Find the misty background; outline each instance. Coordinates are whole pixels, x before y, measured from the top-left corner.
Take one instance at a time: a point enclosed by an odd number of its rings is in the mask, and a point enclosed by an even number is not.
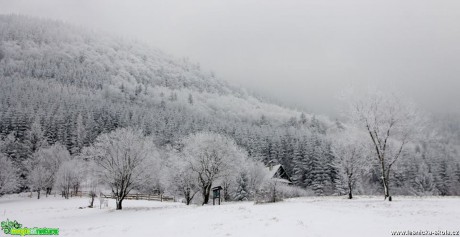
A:
[[[89,28],[113,33],[128,38],[138,39],[177,57],[187,57],[199,63],[204,70],[214,71],[217,77],[287,104],[312,112],[335,116],[340,106],[338,97],[343,88],[360,88],[375,87],[390,91],[397,91],[411,97],[422,107],[436,113],[451,113],[460,114],[460,77],[460,1],[428,1],[422,0],[400,1],[331,0],[327,1],[259,1],[251,0],[217,1],[206,0],[194,1],[162,1],[140,0],[133,1],[111,0],[0,0],[0,14],[15,13],[62,20]]]

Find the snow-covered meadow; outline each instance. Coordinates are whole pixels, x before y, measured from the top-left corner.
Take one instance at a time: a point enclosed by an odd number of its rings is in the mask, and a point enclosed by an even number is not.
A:
[[[220,206],[187,206],[181,203],[133,200],[125,200],[123,210],[115,210],[115,200],[109,200],[109,207],[104,209],[94,208],[78,208],[87,206],[88,198],[73,198],[66,200],[59,197],[51,197],[38,199],[14,195],[0,198],[0,220],[16,220],[25,227],[40,227],[59,228],[61,236],[202,236],[367,236],[391,236],[390,231],[405,230],[449,230],[456,231],[460,230],[460,197],[438,198],[395,197],[394,202],[384,202],[381,197],[358,197],[352,201],[341,197],[314,197],[291,199],[278,203],[255,205],[251,202],[241,202],[225,203]]]

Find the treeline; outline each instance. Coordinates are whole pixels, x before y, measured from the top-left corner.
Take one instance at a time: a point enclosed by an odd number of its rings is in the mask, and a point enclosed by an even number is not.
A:
[[[28,186],[25,181],[28,175],[25,163],[36,155],[39,150],[59,143],[68,151],[70,156],[78,156],[83,148],[92,145],[98,136],[125,127],[132,127],[142,130],[146,136],[152,135],[156,146],[165,149],[176,146],[183,137],[202,131],[211,131],[232,137],[239,146],[246,150],[252,159],[265,163],[274,160],[284,165],[288,173],[292,176],[294,183],[316,195],[337,195],[346,193],[346,187],[339,160],[341,154],[333,145],[339,141],[348,139],[347,136],[336,136],[342,133],[353,133],[346,126],[339,122],[330,124],[306,115],[292,118],[280,124],[265,115],[254,121],[240,121],[210,116],[193,110],[194,106],[188,102],[188,108],[165,96],[163,102],[146,105],[121,99],[108,99],[98,93],[94,93],[58,84],[50,84],[32,79],[3,79],[0,96],[1,105],[0,122],[0,151],[13,162],[15,167],[22,171],[22,181],[17,183],[22,190],[27,190]],[[392,184],[396,194],[415,195],[458,195],[460,179],[460,170],[456,146],[441,136],[425,138],[411,145],[405,152],[393,175]],[[356,194],[378,194],[381,190],[380,170],[369,154],[369,169],[364,169],[358,177]]]

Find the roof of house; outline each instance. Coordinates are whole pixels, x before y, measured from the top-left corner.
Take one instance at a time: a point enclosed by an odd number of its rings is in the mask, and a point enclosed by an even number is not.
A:
[[[279,165],[273,165],[270,169],[270,166],[268,167],[269,171],[267,174],[267,179],[271,179],[287,183],[291,183],[291,179],[290,179],[289,175],[287,175],[284,169],[281,164],[277,164]],[[280,171],[281,168],[281,173]],[[281,177],[284,176],[286,177]]]
[[[267,178],[274,178],[276,174],[281,166],[281,164],[277,164],[279,165],[273,165],[271,169],[270,170],[270,166],[268,167],[267,167],[269,171],[267,174]]]

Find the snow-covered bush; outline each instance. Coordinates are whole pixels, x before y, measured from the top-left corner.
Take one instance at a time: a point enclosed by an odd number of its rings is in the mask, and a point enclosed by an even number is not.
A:
[[[308,191],[300,187],[293,186],[286,183],[280,180],[276,179],[267,179],[263,184],[261,188],[257,190],[256,195],[255,202],[256,204],[263,203],[277,202],[287,198],[301,197],[308,196],[312,196],[315,194],[311,191]]]
[[[254,200],[256,204],[261,203],[265,203],[282,201],[284,198],[284,194],[282,191],[286,188],[282,186],[288,186],[276,179],[267,179],[260,188],[256,191],[255,200]]]

